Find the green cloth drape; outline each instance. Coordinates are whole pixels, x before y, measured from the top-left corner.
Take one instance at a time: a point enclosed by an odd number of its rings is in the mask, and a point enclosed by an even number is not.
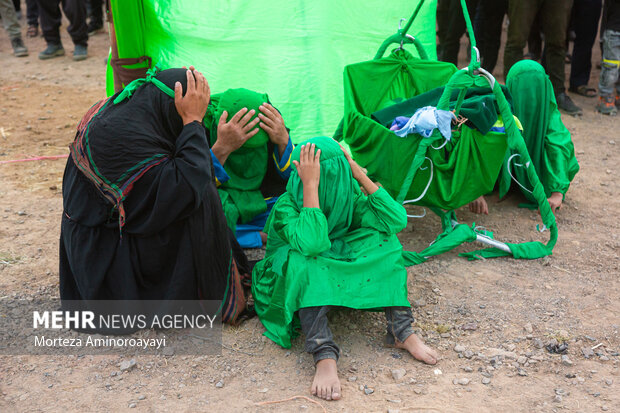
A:
[[[542,66],[533,60],[524,60],[515,64],[510,70],[507,77],[507,85],[513,98],[514,113],[522,123],[524,129],[523,136],[533,165],[548,197],[554,192],[566,193],[572,180],[579,169],[570,133],[562,122],[555,98],[552,85]],[[504,196],[510,187],[512,180],[509,173],[508,168],[521,185],[530,190],[532,186],[524,169],[513,163],[522,164],[519,156],[514,157],[510,165],[506,164],[515,151],[508,151],[504,163],[500,180],[500,196]],[[529,201],[536,202],[531,193],[520,188]]]
[[[385,190],[380,189],[368,197],[361,193],[359,186],[352,176],[350,166],[338,144],[330,138],[322,137],[308,140],[322,150],[319,192],[320,208],[303,208],[303,185],[294,167],[288,182],[287,192],[280,197],[274,206],[267,223],[268,239],[265,258],[256,265],[253,272],[252,291],[258,316],[266,329],[265,335],[283,347],[289,348],[299,322],[295,314],[299,308],[330,305],[361,309],[374,309],[389,306],[409,306],[407,295],[407,276],[402,255],[402,247],[396,235],[406,226],[406,213],[403,207],[394,201]],[[299,160],[300,144],[293,152],[292,158]]]

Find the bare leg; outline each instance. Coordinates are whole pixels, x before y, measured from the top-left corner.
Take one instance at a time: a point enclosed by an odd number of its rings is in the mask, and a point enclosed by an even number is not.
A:
[[[438,357],[436,351],[427,346],[416,334],[412,334],[403,342],[396,340],[395,343],[395,347],[407,350],[414,358],[427,364],[433,365],[437,363]]]
[[[341,397],[341,385],[338,377],[336,360],[330,358],[326,358],[318,361],[316,365],[316,370],[311,389],[313,395],[325,400],[339,400]]]

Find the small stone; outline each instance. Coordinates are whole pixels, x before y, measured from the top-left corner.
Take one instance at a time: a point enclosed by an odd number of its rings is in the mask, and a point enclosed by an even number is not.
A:
[[[128,407],[131,408],[136,408],[137,406],[138,405],[134,402],[130,403],[129,403]]]
[[[422,297],[421,299],[415,300],[413,300],[413,306],[416,307],[422,307],[426,306],[427,303],[426,302]]]
[[[474,355],[473,351],[469,350],[466,350],[463,354],[464,357],[468,359],[471,359]]]
[[[388,402],[393,403],[401,403],[401,400],[399,399],[386,399]]]
[[[609,143],[611,145],[615,145],[615,141],[614,140],[610,140]]]
[[[466,366],[462,368],[462,370],[469,373],[473,372],[473,369],[471,367],[467,366]]]
[[[351,376],[346,379],[350,382],[353,382],[357,381],[357,377],[355,376]]]
[[[120,363],[120,370],[123,371],[129,371],[136,367],[136,363],[135,359],[131,359],[129,360],[125,360]]]
[[[609,407],[605,405],[604,405],[602,406],[601,407],[602,411],[608,411],[609,409]]]
[[[466,378],[462,378],[458,379],[454,378],[456,379],[453,379],[453,384],[456,385],[460,385],[465,386],[469,384],[470,383],[470,379]]]
[[[257,391],[260,393],[264,393],[268,392],[268,388],[264,388]]]
[[[486,305],[484,304],[480,304],[479,307],[481,309],[485,309],[486,307]]]
[[[605,379],[605,384],[609,386],[611,386],[613,384],[613,380],[609,378]]]
[[[370,395],[370,394],[374,393],[374,390],[371,388],[366,387],[368,386],[364,386],[364,392],[366,395]]]
[[[520,368],[517,370],[517,374],[520,376],[528,376],[527,372],[524,369]]]
[[[563,365],[568,366],[572,366],[573,364],[573,363],[566,354],[561,356],[561,361]]]
[[[518,364],[522,365],[526,363],[527,361],[527,357],[523,356],[519,356],[521,357],[518,357],[517,362]]]
[[[553,399],[553,402],[560,403],[562,402],[562,396],[556,394]]]
[[[605,356],[606,355],[601,355],[599,358],[599,360],[604,361],[608,361],[610,360],[609,357]]]
[[[216,388],[222,388],[224,387],[224,383],[221,379],[220,381],[218,381],[215,385]]]
[[[139,395],[138,398],[138,400],[145,400],[146,398],[147,397],[143,395]]]
[[[594,351],[589,347],[585,347],[581,348],[581,350],[582,353],[585,358],[588,359],[593,356],[594,356]]]
[[[434,369],[434,371],[433,371],[435,375],[442,375],[442,371],[439,369]]]
[[[482,380],[482,384],[486,385],[490,384],[491,380],[491,379],[487,377],[483,377]]]
[[[388,407],[387,412],[388,413],[398,413],[401,411],[398,409],[389,409]]]
[[[533,344],[535,348],[542,349],[544,346],[544,344],[542,340],[538,338],[534,338],[532,341],[532,345]]]
[[[533,332],[533,327],[531,323],[527,323],[524,327],[524,329],[528,334],[532,334]]]
[[[461,353],[465,351],[466,350],[465,346],[458,344],[454,347],[454,351],[458,353]]]
[[[162,354],[165,356],[170,356],[174,355],[174,348],[172,347],[166,347],[162,350]]]
[[[402,379],[406,374],[406,370],[404,369],[393,369],[391,372],[392,376],[395,381],[398,381]]]
[[[17,215],[22,216],[24,216],[28,214],[24,211],[19,211],[18,210]]]
[[[464,324],[460,327],[462,330],[469,331],[473,331],[478,329],[478,327],[477,323],[473,322],[468,323]]]

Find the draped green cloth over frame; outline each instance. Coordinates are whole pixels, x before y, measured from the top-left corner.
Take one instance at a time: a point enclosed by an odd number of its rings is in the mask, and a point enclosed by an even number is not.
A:
[[[242,147],[231,153],[224,164],[224,168],[230,179],[220,185],[218,189],[224,210],[228,225],[234,231],[239,218],[244,223],[250,221],[259,214],[267,210],[267,206],[260,189],[261,184],[265,176],[269,159],[267,144],[269,138],[266,132],[259,128],[259,132],[245,143]],[[227,111],[229,120],[242,108],[255,111],[254,119],[259,112],[259,105],[269,101],[268,95],[241,88],[237,89],[230,89],[221,94],[213,95],[207,112],[204,121],[206,127],[210,132],[211,146],[217,141],[217,129],[220,117],[223,111]]]
[[[396,236],[407,224],[406,213],[402,205],[396,203],[382,187],[370,196],[362,194],[358,184],[352,176],[350,167],[339,145],[332,138],[320,137],[307,140],[322,150],[319,192],[320,208],[303,208],[303,185],[295,168],[291,173],[286,193],[281,196],[273,208],[267,223],[268,239],[265,258],[256,265],[253,272],[252,291],[258,316],[266,329],[266,336],[285,348],[289,348],[299,323],[295,311],[305,307],[330,305],[361,309],[376,309],[388,306],[409,306],[407,295],[407,275],[402,255],[402,246]],[[301,144],[293,152],[292,159],[299,160]]]
[[[530,60],[524,60],[515,64],[510,70],[507,77],[507,85],[513,97],[514,114],[519,118],[524,128],[524,139],[533,164],[543,186],[547,197],[553,192],[566,193],[572,180],[579,169],[570,133],[562,122],[551,83],[542,66],[537,62]],[[505,159],[500,180],[500,196],[504,196],[510,187],[512,181],[508,168],[521,185],[531,191],[532,186],[524,169],[514,165],[522,163],[517,155],[508,166],[508,161],[515,152],[509,151]],[[529,201],[536,202],[531,193],[520,187],[522,192]]]

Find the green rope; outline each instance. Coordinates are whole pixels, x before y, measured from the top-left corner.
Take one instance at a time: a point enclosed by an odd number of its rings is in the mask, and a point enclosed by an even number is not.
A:
[[[119,95],[114,99],[113,104],[117,104],[125,100],[130,98],[137,89],[141,86],[146,83],[152,83],[163,92],[169,96],[174,99],[175,95],[174,91],[159,80],[155,77],[161,70],[158,64],[154,68],[150,69],[146,72],[146,78],[142,78],[136,79],[127,85]]]

